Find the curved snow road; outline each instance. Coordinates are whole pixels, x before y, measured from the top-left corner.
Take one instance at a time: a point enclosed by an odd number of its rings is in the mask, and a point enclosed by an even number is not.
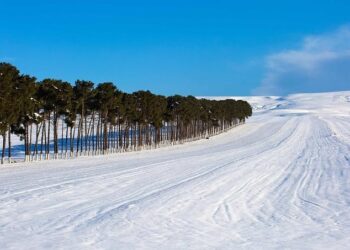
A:
[[[244,125],[211,139],[152,151],[140,152],[104,157],[85,158],[69,161],[44,162],[0,169],[0,249],[226,249],[348,249],[350,241],[350,108],[346,98],[337,98],[333,95],[346,96],[346,93],[324,94],[324,108],[320,96],[306,95],[291,96],[289,105],[259,112]],[[320,104],[316,108],[308,103],[313,97]]]

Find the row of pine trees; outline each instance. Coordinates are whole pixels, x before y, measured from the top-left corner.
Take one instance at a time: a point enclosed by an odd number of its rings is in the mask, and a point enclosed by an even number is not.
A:
[[[24,141],[24,161],[75,158],[82,155],[97,155],[154,148],[164,145],[171,145],[208,137],[227,130],[245,121],[252,113],[251,107],[247,102],[239,100],[224,100],[220,101],[200,99],[190,96],[185,97],[178,95],[167,97],[153,94],[148,91],[139,91],[129,94],[118,90],[112,82],[106,82],[96,85],[90,81],[77,80],[74,85],[61,80],[47,79],[38,82],[35,77],[21,74],[16,67],[8,63],[0,63],[0,135],[2,139],[1,162],[13,162],[11,140],[12,133],[18,136]]]

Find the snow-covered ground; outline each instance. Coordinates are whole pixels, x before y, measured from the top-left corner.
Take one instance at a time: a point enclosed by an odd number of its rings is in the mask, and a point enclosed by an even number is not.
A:
[[[350,92],[292,95],[285,97],[244,97],[254,106],[254,116],[244,125],[210,139],[151,151],[129,153],[106,157],[90,157],[73,160],[63,160],[27,164],[21,163],[0,168],[0,249],[349,249],[350,243]]]

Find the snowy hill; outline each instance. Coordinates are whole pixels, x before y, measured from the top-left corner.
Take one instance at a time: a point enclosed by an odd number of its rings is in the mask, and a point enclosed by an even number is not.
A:
[[[0,168],[0,249],[216,249],[349,249],[350,241],[350,92],[343,92],[312,94],[299,94],[282,97],[236,97],[250,102],[254,109],[254,114],[246,124],[210,139],[151,151],[129,153],[105,157],[91,157],[69,160],[12,165]],[[210,97],[214,99],[225,99],[228,97]]]

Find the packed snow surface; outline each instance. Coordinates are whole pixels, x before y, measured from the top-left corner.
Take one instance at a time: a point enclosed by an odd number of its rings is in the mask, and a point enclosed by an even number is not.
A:
[[[247,123],[228,132],[206,140],[149,151],[120,154],[104,157],[89,157],[77,159],[2,166],[0,170],[0,249],[349,249],[350,245],[350,92],[331,93],[290,95],[285,97],[244,97],[254,108],[254,114]]]

